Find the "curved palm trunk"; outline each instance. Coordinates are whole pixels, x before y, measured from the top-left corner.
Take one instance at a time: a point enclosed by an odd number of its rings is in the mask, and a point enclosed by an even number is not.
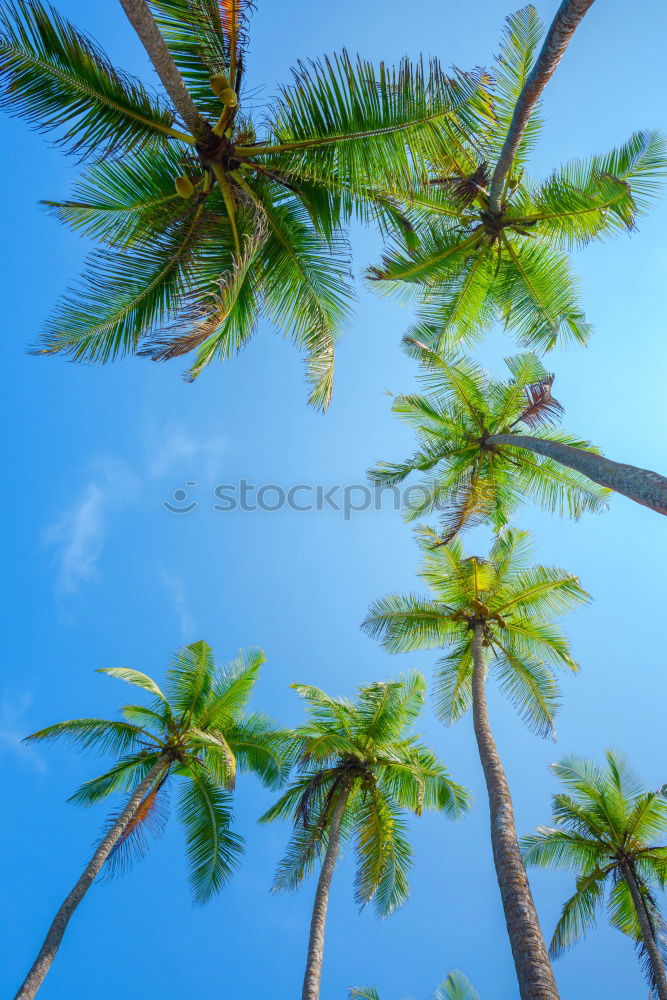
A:
[[[173,60],[163,37],[148,5],[144,0],[119,0],[123,9],[144,47],[152,64],[176,109],[193,136],[200,141],[205,141],[211,138],[212,128],[196,107],[179,71]]]
[[[71,917],[95,879],[114,846],[133,817],[145,796],[165,767],[165,761],[160,759],[133,793],[125,808],[109,832],[99,845],[81,876],[60,907],[52,922],[41,949],[26,978],[13,1000],[32,1000],[36,995],[53,962]]]
[[[509,445],[526,449],[552,459],[581,473],[593,481],[627,497],[634,501],[667,516],[667,478],[655,472],[630,465],[615,462],[595,453],[560,443],[526,435],[512,434],[495,434],[486,439],[486,445]]]
[[[521,1000],[560,1000],[519,846],[509,785],[495,743],[488,719],[485,688],[485,672],[482,625],[475,625],[473,648],[473,710],[474,728],[487,787],[491,824],[491,837],[494,860],[519,987]]]
[[[526,81],[515,106],[509,130],[492,177],[489,200],[491,213],[499,215],[504,187],[520,142],[531,114],[543,90],[559,64],[578,25],[595,0],[563,0],[548,31],[539,55]]]
[[[324,940],[327,911],[332,878],[339,851],[341,826],[350,791],[348,787],[343,790],[337,803],[332,817],[327,848],[318,881],[313,908],[306,966],[302,992],[302,1000],[319,1000],[324,951]]]
[[[646,907],[644,898],[641,893],[632,865],[627,862],[622,862],[620,867],[631,894],[640,925],[643,943],[647,950],[654,980],[657,989],[659,1000],[667,1000],[667,977],[656,939],[653,922]]]

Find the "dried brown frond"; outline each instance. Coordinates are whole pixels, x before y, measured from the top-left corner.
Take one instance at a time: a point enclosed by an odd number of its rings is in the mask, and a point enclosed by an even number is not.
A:
[[[522,422],[531,427],[537,427],[557,423],[564,412],[564,407],[552,396],[552,388],[555,376],[551,373],[547,378],[528,386],[524,389],[527,402],[526,407],[512,424],[512,428]]]

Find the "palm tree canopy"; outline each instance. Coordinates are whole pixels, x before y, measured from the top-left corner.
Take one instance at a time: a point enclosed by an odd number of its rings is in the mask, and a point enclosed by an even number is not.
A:
[[[433,751],[420,742],[412,727],[424,704],[425,681],[418,671],[396,680],[360,688],[354,702],[331,697],[316,687],[293,685],[307,704],[308,720],[290,734],[297,775],[274,806],[266,812],[261,821],[290,818],[294,825],[292,838],[275,880],[275,890],[293,890],[309,875],[328,842],[329,823],[341,796],[348,796],[341,829],[342,841],[354,839],[357,859],[355,899],[362,906],[373,900],[379,915],[388,915],[405,901],[409,893],[408,877],[412,856],[404,816],[406,810],[420,815],[424,809],[437,809],[456,819],[469,807],[469,793],[454,781]]]
[[[453,970],[435,990],[432,996],[432,1000],[480,1000],[479,994],[464,974],[457,970]],[[380,995],[374,987],[352,988],[349,994],[349,1000],[380,1000]]]
[[[368,473],[375,484],[387,487],[401,482],[416,471],[428,474],[404,513],[410,521],[436,510],[441,514],[445,540],[453,538],[462,528],[487,521],[496,531],[504,527],[526,498],[532,498],[544,509],[579,518],[583,512],[604,510],[609,491],[556,461],[521,448],[490,442],[494,434],[523,433],[596,452],[589,442],[577,439],[556,427],[564,410],[552,394],[553,378],[534,354],[527,353],[505,359],[510,378],[505,382],[495,379],[468,358],[449,360],[410,339],[407,349],[422,362],[421,381],[428,393],[403,395],[394,398],[393,411],[416,431],[420,448],[404,463],[381,463]]]
[[[115,757],[112,768],[85,783],[70,798],[75,803],[89,807],[115,793],[130,794],[159,762],[165,766],[109,859],[112,869],[130,860],[132,853],[141,854],[147,845],[146,832],[158,832],[166,815],[163,800],[174,778],[181,778],[177,811],[186,831],[190,878],[195,900],[202,904],[223,887],[235,869],[243,849],[243,839],[232,830],[232,793],[237,770],[256,774],[268,787],[277,788],[285,775],[284,738],[270,718],[245,710],[265,656],[260,649],[243,650],[228,666],[216,667],[210,647],[203,640],[180,649],[171,662],[164,691],[147,675],[130,668],[105,668],[101,672],[124,681],[151,696],[147,704],[127,704],[121,709],[122,720],[76,719],[52,725],[29,736],[28,741],[66,740],[77,748]]]
[[[419,576],[427,583],[433,596],[410,595],[388,595],[373,603],[362,627],[392,654],[436,647],[449,650],[436,664],[436,706],[441,719],[451,725],[472,707],[473,646],[475,626],[482,626],[489,664],[503,693],[509,697],[528,726],[544,734],[551,733],[561,697],[553,667],[577,671],[568,643],[553,620],[589,598],[575,576],[561,569],[530,565],[531,547],[529,533],[508,529],[496,538],[487,558],[466,557],[458,538],[445,546],[431,530],[422,527],[419,537],[425,554]]]
[[[261,312],[305,351],[312,403],[325,407],[332,392],[334,345],[345,321],[350,297],[348,249],[340,225],[352,215],[411,230],[397,200],[415,169],[415,154],[436,156],[487,107],[478,87],[479,76],[444,73],[437,62],[412,64],[405,59],[395,71],[343,55],[298,66],[267,111],[261,129],[251,120],[252,95],[244,91],[249,0],[152,0],[151,11],[205,127],[205,136],[190,135],[170,103],[115,67],[99,46],[56,11],[35,0],[8,0],[0,12],[0,72],[5,106],[88,163],[69,200],[46,203],[61,221],[98,242],[80,281],[60,302],[34,352],[63,353],[78,361],[106,362],[130,352],[160,360],[193,353],[188,377],[195,378],[212,360],[231,357],[251,337]]]
[[[539,827],[536,832],[523,838],[522,843],[526,864],[567,869],[576,873],[576,891],[565,904],[551,942],[551,953],[556,956],[584,935],[594,924],[608,889],[607,910],[610,923],[642,946],[638,917],[623,870],[625,865],[630,866],[638,883],[664,954],[666,941],[665,928],[653,894],[656,888],[664,889],[667,884],[667,846],[659,843],[667,833],[667,802],[662,789],[648,792],[639,777],[618,753],[607,750],[602,768],[591,760],[570,756],[553,765],[553,772],[566,789],[553,797],[553,827]]]
[[[484,115],[450,155],[434,159],[423,189],[413,203],[418,243],[407,243],[399,228],[380,265],[369,270],[369,281],[381,291],[396,292],[420,304],[418,335],[435,349],[473,343],[497,320],[514,333],[518,343],[548,350],[561,338],[585,343],[589,334],[567,250],[634,229],[638,217],[656,194],[667,163],[665,140],[657,132],[639,131],[614,151],[568,162],[541,183],[523,173],[540,132],[539,110],[532,115],[516,153],[502,196],[500,214],[490,211],[489,182],[512,120],[514,108],[532,67],[544,29],[534,7],[529,5],[508,17],[489,87],[492,115]]]

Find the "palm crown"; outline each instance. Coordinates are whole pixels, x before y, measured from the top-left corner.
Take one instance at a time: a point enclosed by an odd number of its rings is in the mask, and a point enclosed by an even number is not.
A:
[[[617,752],[607,751],[603,768],[588,760],[570,755],[552,767],[567,791],[553,796],[553,827],[541,827],[522,841],[526,863],[540,866],[566,868],[577,874],[576,891],[565,904],[551,943],[551,951],[556,956],[586,933],[594,923],[608,888],[607,911],[611,924],[635,940],[646,957],[646,944],[629,882],[634,880],[654,934],[661,946],[663,963],[667,954],[665,928],[653,894],[656,888],[664,889],[667,884],[667,847],[655,842],[667,832],[667,801],[661,791],[647,791],[638,776]],[[653,986],[651,964],[646,961],[647,975]]]
[[[529,725],[544,734],[552,731],[560,693],[552,667],[576,670],[567,641],[552,620],[588,598],[575,576],[560,569],[529,565],[531,547],[528,533],[509,529],[496,538],[487,559],[466,558],[458,538],[444,547],[430,530],[421,529],[424,558],[419,576],[428,584],[433,594],[430,598],[417,595],[387,595],[371,605],[363,628],[393,653],[432,648],[449,648],[436,667],[436,705],[441,718],[451,725],[472,707],[473,647],[475,626],[481,626],[496,680]]]
[[[453,970],[436,988],[432,996],[432,1000],[480,1000],[479,994],[464,974],[457,970]],[[380,1000],[380,995],[374,987],[364,987],[350,989],[349,1000]]]
[[[384,487],[399,483],[415,471],[427,473],[416,500],[406,507],[406,515],[411,521],[437,509],[442,517],[445,541],[451,540],[461,528],[486,521],[497,531],[503,527],[528,496],[545,509],[578,517],[585,511],[603,510],[609,491],[553,459],[493,441],[493,435],[519,433],[529,428],[533,436],[596,452],[588,442],[577,439],[554,426],[564,411],[552,394],[553,379],[534,354],[524,354],[505,359],[510,376],[508,382],[495,379],[473,362],[464,358],[450,362],[413,340],[407,345],[422,363],[421,380],[429,393],[396,396],[392,410],[416,431],[420,448],[404,463],[383,462],[370,471],[371,480]]]
[[[380,915],[388,915],[406,900],[409,892],[408,877],[412,854],[403,815],[406,810],[419,814],[425,809],[437,809],[457,818],[470,805],[468,792],[452,780],[443,764],[412,732],[413,723],[423,707],[425,684],[422,674],[414,672],[402,679],[360,688],[355,702],[331,697],[315,687],[294,685],[306,702],[309,715],[307,722],[292,732],[293,749],[299,773],[275,805],[263,816],[264,821],[289,817],[295,824],[290,846],[276,876],[275,889],[295,889],[309,873],[327,845],[331,819],[340,801],[345,801],[341,830],[342,839],[355,838],[357,858],[355,900],[363,906],[373,900]]]
[[[148,705],[128,704],[122,708],[123,720],[77,719],[52,725],[28,737],[29,741],[64,739],[81,749],[92,749],[118,758],[110,770],[86,782],[71,796],[74,803],[90,806],[115,793],[127,793],[138,786],[157,765],[157,776],[106,864],[122,863],[133,850],[141,852],[146,844],[146,832],[159,826],[164,813],[160,803],[174,777],[183,779],[179,795],[179,816],[186,830],[191,883],[195,899],[203,904],[230,878],[242,852],[242,838],[232,830],[231,794],[237,769],[255,773],[268,787],[276,787],[283,778],[282,737],[271,720],[261,714],[244,712],[265,655],[258,649],[241,652],[228,667],[216,668],[209,645],[199,641],[178,651],[168,672],[165,692],[148,675],[129,668],[111,668],[100,671],[137,687],[152,696]]]
[[[196,118],[191,134],[168,102],[151,94],[140,82],[115,69],[101,48],[57,13],[34,0],[9,0],[0,11],[0,69],[5,107],[56,138],[65,149],[90,162],[68,202],[46,202],[63,223],[99,241],[79,284],[62,299],[35,351],[62,352],[79,361],[104,362],[133,351],[161,360],[195,352],[188,376],[195,378],[212,359],[232,356],[251,336],[261,310],[305,351],[313,404],[325,406],[332,392],[334,345],[347,311],[349,260],[340,224],[353,210],[387,224],[409,227],[395,200],[412,168],[415,148],[433,155],[474,115],[469,104],[478,87],[472,76],[447,77],[435,61],[426,67],[405,62],[394,72],[346,56],[297,67],[291,86],[281,89],[258,136],[244,92],[248,0],[153,0],[149,13],[160,30]]]
[[[590,332],[581,309],[567,249],[633,229],[638,215],[656,192],[666,161],[664,140],[655,132],[639,131],[617,150],[559,166],[545,182],[538,183],[525,176],[524,169],[541,127],[535,113],[529,120],[502,191],[499,213],[490,208],[489,180],[510,127],[515,106],[529,74],[543,30],[535,9],[529,5],[508,18],[489,88],[493,114],[484,118],[450,154],[433,161],[425,187],[414,204],[420,220],[417,247],[408,246],[400,231],[379,266],[370,269],[369,278],[379,289],[415,297],[420,305],[419,337],[435,349],[474,342],[497,320],[512,330],[520,344],[549,349],[560,336],[585,343]]]

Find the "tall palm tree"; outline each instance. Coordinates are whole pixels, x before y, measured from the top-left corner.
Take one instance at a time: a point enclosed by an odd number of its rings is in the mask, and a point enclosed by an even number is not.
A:
[[[348,252],[341,225],[353,211],[387,225],[411,226],[396,201],[418,150],[434,155],[487,107],[478,93],[478,76],[447,76],[436,61],[426,66],[403,61],[396,71],[343,55],[299,66],[266,111],[261,127],[253,121],[253,94],[244,90],[249,0],[131,0],[121,0],[168,95],[156,97],[137,80],[116,69],[99,46],[56,11],[35,0],[6,0],[0,11],[0,69],[4,106],[89,163],[75,187],[72,200],[46,202],[61,222],[99,241],[79,283],[61,300],[35,350],[39,353],[63,353],[78,361],[105,362],[131,352],[162,360],[195,352],[188,376],[194,378],[214,359],[231,357],[248,341],[262,312],[305,351],[313,404],[325,407],[332,392],[334,345],[343,323],[350,295]]]
[[[416,471],[428,474],[419,489],[419,498],[406,505],[406,517],[413,520],[435,510],[441,511],[446,541],[467,525],[488,521],[496,531],[503,527],[527,497],[533,499],[545,509],[578,517],[584,512],[603,510],[611,489],[662,514],[667,514],[667,478],[656,473],[607,459],[588,442],[576,438],[556,427],[564,411],[552,392],[554,380],[534,354],[523,354],[505,359],[510,378],[505,382],[494,378],[472,361],[463,357],[452,362],[412,340],[405,346],[421,363],[420,380],[428,392],[394,397],[393,411],[416,431],[419,447],[404,463],[381,462],[369,473],[371,480],[378,486],[395,486]]]
[[[278,870],[274,886],[277,891],[296,889],[322,859],[313,908],[302,1000],[319,1000],[323,961],[325,928],[330,889],[341,842],[354,838],[357,857],[355,900],[362,906],[373,900],[379,914],[386,917],[405,901],[409,893],[408,876],[412,855],[403,814],[408,810],[419,815],[425,809],[437,809],[458,818],[469,806],[469,793],[453,781],[433,751],[419,741],[412,728],[424,702],[425,681],[417,671],[401,679],[359,688],[355,702],[331,697],[317,687],[293,685],[307,704],[308,720],[290,734],[298,773],[285,792],[261,821],[290,818],[295,826],[288,850]]]
[[[657,132],[639,131],[616,150],[560,165],[545,182],[532,181],[524,172],[540,130],[537,101],[574,30],[593,0],[564,0],[536,59],[543,28],[534,7],[529,5],[508,18],[490,87],[493,116],[483,118],[451,154],[435,159],[415,201],[420,213],[417,246],[411,233],[409,244],[399,229],[379,266],[369,270],[369,280],[379,289],[415,298],[419,305],[419,337],[437,350],[475,341],[498,320],[514,333],[519,343],[549,349],[562,337],[586,343],[590,329],[582,312],[567,250],[632,229],[656,192],[667,162],[665,142]]]
[[[667,846],[655,842],[667,832],[667,802],[663,790],[647,791],[638,776],[618,753],[607,750],[603,767],[590,760],[569,755],[552,768],[567,790],[553,797],[553,827],[541,827],[521,841],[526,863],[543,867],[568,868],[576,874],[576,891],[565,904],[549,949],[555,958],[586,933],[594,924],[608,889],[607,909],[610,924],[635,940],[653,996],[667,1000],[667,930],[654,895],[655,888],[664,889],[667,884]]]
[[[170,666],[164,691],[148,675],[129,668],[108,668],[101,671],[141,689],[152,697],[147,705],[125,704],[120,721],[89,718],[72,720],[52,725],[27,737],[28,742],[63,739],[82,750],[92,749],[117,758],[110,770],[84,783],[71,798],[77,804],[90,806],[117,792],[126,796],[125,805],[111,820],[94,854],[56,914],[40,951],[14,1000],[33,1000],[50,968],[73,913],[100,872],[122,866],[133,852],[141,854],[147,845],[146,833],[162,828],[161,799],[175,779],[180,777],[179,816],[186,832],[190,878],[195,901],[201,905],[222,888],[232,874],[242,852],[243,839],[232,830],[232,794],[237,769],[257,774],[268,787],[278,787],[284,775],[283,738],[269,718],[257,713],[246,714],[245,708],[265,657],[257,648],[242,652],[224,669],[215,665],[210,647],[201,641],[178,650]]]
[[[433,597],[388,595],[373,604],[362,627],[393,653],[430,648],[448,648],[437,667],[436,703],[441,718],[449,725],[472,709],[475,735],[488,793],[494,861],[522,1000],[557,1000],[558,993],[519,848],[510,789],[489,722],[485,685],[490,670],[529,726],[544,734],[551,733],[560,695],[552,667],[576,670],[568,644],[552,619],[587,599],[576,578],[561,569],[529,566],[529,535],[510,529],[495,539],[488,558],[465,557],[459,539],[445,545],[425,527],[421,532],[424,560],[420,575],[432,590]]]
[[[480,1000],[479,994],[464,974],[457,970],[450,972],[444,981],[437,986],[432,996],[432,1000]],[[380,1000],[380,995],[374,987],[352,988],[349,994],[349,1000]]]

